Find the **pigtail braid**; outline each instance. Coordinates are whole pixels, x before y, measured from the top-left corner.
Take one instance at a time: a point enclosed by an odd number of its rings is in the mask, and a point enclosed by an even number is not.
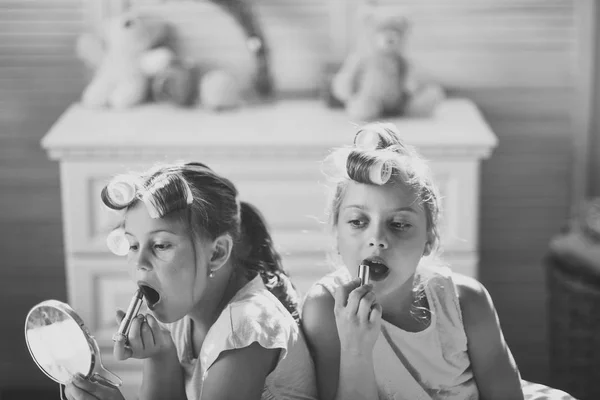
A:
[[[280,255],[275,248],[264,219],[258,209],[243,200],[240,204],[241,228],[241,238],[238,253],[236,257],[239,264],[245,268],[250,278],[259,273],[268,290],[282,303],[296,321],[299,322],[299,296],[287,273],[283,268]]]

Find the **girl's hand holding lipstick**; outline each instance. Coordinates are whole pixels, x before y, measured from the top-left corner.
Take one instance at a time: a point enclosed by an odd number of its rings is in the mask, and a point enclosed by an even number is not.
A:
[[[347,352],[353,355],[361,355],[370,356],[380,331],[381,324],[382,308],[380,304],[376,302],[375,294],[373,293],[371,284],[364,285],[360,286],[360,279],[358,278],[346,284],[339,286],[335,293],[335,302],[334,311],[341,349],[342,354]]]
[[[129,358],[135,358],[139,359],[152,358],[162,355],[170,351],[175,351],[175,347],[170,332],[160,326],[155,318],[150,314],[138,314],[132,321],[127,337],[123,336],[119,336],[115,339],[114,346],[114,355],[117,360],[125,360]],[[119,325],[125,316],[125,312],[121,310],[117,310],[117,321]]]

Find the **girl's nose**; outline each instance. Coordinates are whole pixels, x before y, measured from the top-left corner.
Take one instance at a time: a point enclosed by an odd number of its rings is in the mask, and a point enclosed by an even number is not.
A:
[[[146,251],[142,249],[138,253],[137,257],[135,260],[135,265],[137,269],[145,270],[149,270],[153,269],[148,256],[147,251]]]
[[[379,249],[386,249],[388,248],[388,244],[386,239],[382,236],[376,236],[378,237],[374,237],[369,240],[369,247],[375,247]]]

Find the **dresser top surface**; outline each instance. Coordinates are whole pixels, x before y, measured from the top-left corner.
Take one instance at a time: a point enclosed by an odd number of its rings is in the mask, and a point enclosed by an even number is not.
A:
[[[285,147],[327,148],[351,144],[358,123],[350,120],[343,110],[327,108],[320,100],[283,100],[268,104],[242,108],[238,110],[216,113],[201,109],[187,109],[161,104],[146,104],[125,111],[88,109],[79,104],[71,105],[56,122],[42,140],[42,147],[51,152],[78,150],[92,151],[96,148],[134,149],[170,148]],[[458,98],[447,100],[440,105],[432,118],[415,119],[399,118],[380,120],[395,123],[407,142],[418,147],[475,147],[489,149],[497,145],[497,139],[475,105],[470,100]]]

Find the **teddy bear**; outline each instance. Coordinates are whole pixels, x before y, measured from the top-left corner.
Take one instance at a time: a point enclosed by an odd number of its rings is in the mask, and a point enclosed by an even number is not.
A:
[[[378,15],[368,15],[365,19],[366,36],[355,51],[346,58],[341,67],[333,76],[330,87],[331,96],[343,106],[350,117],[356,120],[369,121],[384,117],[396,116],[415,117],[430,117],[438,105],[446,96],[440,85],[418,79],[414,68],[405,55],[405,43],[410,23],[405,16],[397,15],[382,16]]]
[[[157,19],[153,19],[130,11],[113,17],[107,21],[104,27],[102,38],[89,34],[84,34],[78,39],[77,48],[78,55],[93,71],[93,78],[83,92],[81,101],[85,106],[94,107],[108,107],[118,109],[125,109],[141,103],[147,100],[150,92],[150,85],[152,77],[165,72],[173,63],[174,53],[165,43],[169,35],[169,25]]]
[[[199,103],[208,110],[219,112],[233,110],[239,108],[247,102],[242,89],[239,79],[232,73],[223,69],[213,69],[203,74],[198,86],[199,98]]]
[[[163,69],[157,72],[151,79],[150,89],[152,102],[167,103],[182,107],[189,107],[197,104],[198,100],[198,96],[197,83],[199,79],[197,65],[191,62],[185,62],[177,58]]]

